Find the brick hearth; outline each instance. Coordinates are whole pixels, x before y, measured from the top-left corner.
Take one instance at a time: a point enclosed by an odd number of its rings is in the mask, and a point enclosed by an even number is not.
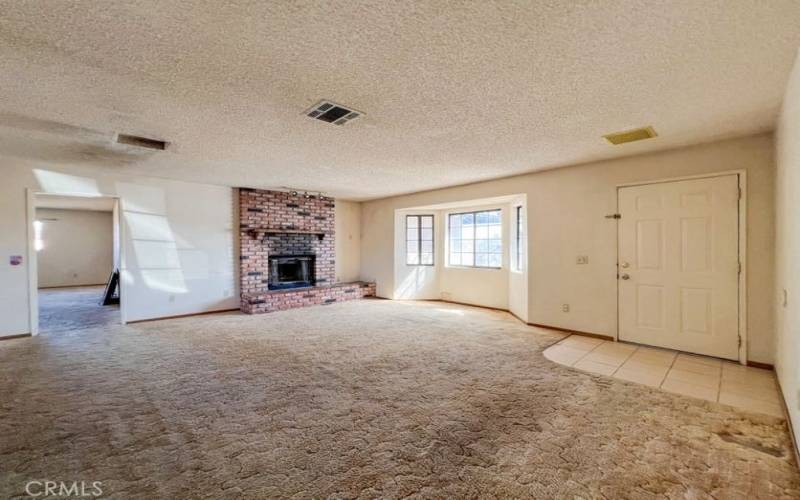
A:
[[[257,313],[355,299],[376,294],[374,283],[335,283],[335,244],[334,217],[335,201],[329,198],[308,197],[285,192],[239,188],[240,210],[240,240],[241,310],[246,313]],[[302,289],[268,290],[269,268],[269,255],[312,254],[316,256],[314,276],[316,286]]]
[[[249,314],[265,313],[270,312],[314,305],[321,305],[350,300],[354,300],[375,295],[375,283],[359,282],[354,282],[312,287],[270,291],[259,294],[247,294],[242,296],[242,312]]]

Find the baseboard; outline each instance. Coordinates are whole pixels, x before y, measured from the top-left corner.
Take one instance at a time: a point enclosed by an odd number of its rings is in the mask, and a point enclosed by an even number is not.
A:
[[[47,290],[58,289],[73,288],[94,287],[105,286],[107,283],[97,283],[95,284],[91,284],[69,285],[54,286],[44,287],[39,287],[38,290]]]
[[[449,303],[466,306],[472,307],[476,307],[486,309],[505,312],[510,312],[508,309],[489,306],[479,305],[456,301],[452,300],[438,299],[432,299],[435,301]]]
[[[609,340],[613,341],[615,337],[606,335],[569,329],[547,325],[529,322],[528,325],[537,327],[550,329],[560,331],[567,333],[579,335],[597,339],[605,340]]]
[[[793,447],[795,462],[795,466],[800,469],[800,452],[798,449],[798,443],[788,408],[780,382],[780,381],[776,373],[775,379],[778,386],[781,401],[785,416],[785,418]]]
[[[767,363],[758,362],[749,360],[746,363],[747,366],[751,366],[757,368],[765,369],[774,371],[774,365]]]
[[[182,318],[214,314],[227,312],[240,311],[240,308],[232,308],[228,309],[225,309],[209,311],[205,311],[196,313],[190,313],[186,314],[169,316],[153,318],[143,319],[139,320],[127,321],[126,324],[132,324],[148,322]]]
[[[603,340],[614,340],[613,336],[604,335],[595,333],[579,331],[558,327],[535,323],[527,322],[512,312],[508,309],[472,304],[450,300],[439,299],[435,301],[450,303],[473,307],[477,307],[492,310],[506,312],[510,314],[521,322],[531,326],[549,329]]]
[[[0,341],[16,339],[29,337],[33,337],[32,336],[30,333],[20,334],[5,336],[0,337]]]

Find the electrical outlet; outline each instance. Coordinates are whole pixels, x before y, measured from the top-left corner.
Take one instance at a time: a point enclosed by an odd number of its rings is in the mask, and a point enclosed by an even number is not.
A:
[[[581,256],[577,256],[576,260],[576,264],[581,265],[588,264],[588,256],[583,255]]]
[[[570,305],[568,304],[563,304],[562,307],[562,312],[568,313],[570,310]]]

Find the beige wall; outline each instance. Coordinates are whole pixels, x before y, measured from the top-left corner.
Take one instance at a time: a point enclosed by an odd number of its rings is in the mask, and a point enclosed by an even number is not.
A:
[[[776,289],[769,299],[775,298],[776,310],[776,370],[795,431],[800,431],[800,335],[800,148],[800,56],[798,56],[788,87],[778,127],[776,150],[777,170],[776,179]],[[784,304],[784,289],[786,293],[786,300]]]
[[[36,209],[36,219],[41,223],[42,247],[37,253],[38,288],[102,284],[106,282],[113,268],[113,250],[114,242],[112,213],[99,211],[47,209]]]
[[[359,203],[340,200],[335,200],[335,273],[337,282],[359,281],[360,271],[361,237],[361,208]]]
[[[754,361],[773,362],[773,324],[774,158],[774,144],[770,133],[657,153],[598,162],[457,187],[365,202],[362,207],[362,279],[377,280],[379,296],[390,297],[394,288],[394,218],[396,209],[522,193],[527,195],[528,261],[528,322],[609,335],[615,335],[617,326],[616,261],[616,222],[603,217],[616,211],[616,187],[620,184],[743,169],[748,172],[748,229],[747,242],[749,358]],[[589,255],[589,265],[575,265],[577,255]],[[561,312],[563,303],[570,304],[570,313]]]

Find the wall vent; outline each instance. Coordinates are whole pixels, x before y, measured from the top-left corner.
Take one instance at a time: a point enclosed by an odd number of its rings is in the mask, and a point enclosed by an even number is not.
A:
[[[354,110],[345,106],[326,100],[322,100],[304,113],[312,118],[337,125],[343,125],[363,115],[363,113]]]
[[[607,141],[614,145],[617,145],[642,140],[656,137],[657,135],[652,126],[608,134],[603,136]]]
[[[125,134],[117,134],[116,143],[121,144],[155,150],[165,150],[168,143],[164,141],[160,140]]]

